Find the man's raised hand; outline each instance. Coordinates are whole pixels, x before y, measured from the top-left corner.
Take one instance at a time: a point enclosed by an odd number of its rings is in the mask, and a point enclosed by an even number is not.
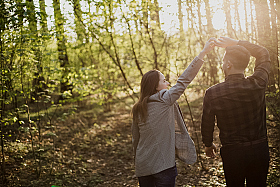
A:
[[[215,40],[215,45],[219,47],[225,48],[229,46],[237,45],[238,44],[238,40],[233,39],[228,37],[224,37],[222,36],[217,40]]]

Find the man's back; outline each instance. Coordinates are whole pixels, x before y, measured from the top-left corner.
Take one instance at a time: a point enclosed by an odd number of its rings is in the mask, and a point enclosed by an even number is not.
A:
[[[220,139],[223,145],[228,145],[245,142],[248,142],[259,139],[266,138],[266,116],[265,93],[268,81],[268,74],[270,66],[270,60],[268,51],[263,47],[244,41],[239,41],[239,45],[244,46],[256,59],[256,63],[255,70],[253,75],[245,78],[243,74],[234,74],[228,75],[225,81],[221,83],[211,87],[206,91],[203,105],[202,128],[202,133],[203,141],[206,146],[211,146],[213,140],[213,136],[211,132],[213,132],[215,117],[217,118],[217,124],[220,130]]]
[[[227,145],[251,141],[263,138],[266,138],[266,122],[265,99],[265,92],[266,86],[261,86],[258,82],[253,76],[245,78],[243,74],[232,74],[227,77],[225,81],[212,87],[208,89],[205,95],[206,99],[205,99],[211,106],[211,110],[215,115],[217,120],[217,124],[220,130],[220,140],[223,145]]]

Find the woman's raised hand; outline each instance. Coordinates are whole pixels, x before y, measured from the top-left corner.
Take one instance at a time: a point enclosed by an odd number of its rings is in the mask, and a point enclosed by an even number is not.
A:
[[[210,38],[206,43],[203,49],[198,56],[199,59],[203,60],[204,56],[212,50],[213,50],[217,41],[216,38]]]
[[[213,37],[209,39],[206,43],[203,49],[204,52],[207,53],[211,51],[213,49],[214,49],[216,41],[217,42],[216,38],[213,38]]]

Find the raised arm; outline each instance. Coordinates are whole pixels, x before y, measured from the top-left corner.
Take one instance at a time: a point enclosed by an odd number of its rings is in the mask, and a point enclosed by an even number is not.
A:
[[[250,53],[251,55],[252,56],[256,58],[254,74],[253,73],[253,77],[258,77],[256,78],[260,79],[266,83],[268,82],[268,78],[270,70],[270,58],[269,53],[266,48],[263,47],[259,45],[253,44],[247,41],[236,40],[228,37],[222,37],[217,40],[215,40],[215,44],[216,46],[225,48],[229,46],[238,45],[245,47]]]
[[[267,49],[259,45],[253,44],[247,41],[236,40],[228,37],[222,37],[217,40],[214,41],[216,46],[225,48],[229,46],[238,45],[245,47],[250,53],[251,55],[252,56],[256,58],[256,66],[257,66],[261,63],[265,63],[270,62],[269,51],[268,53]]]
[[[172,104],[177,100],[179,99],[179,98],[183,93],[187,87],[195,77],[200,69],[204,61],[203,60],[203,59],[207,53],[208,53],[215,47],[215,43],[213,42],[217,39],[213,38],[210,38],[206,43],[203,49],[200,53],[191,63],[185,70],[179,78],[178,77],[177,83],[166,92],[164,92],[163,99],[168,103],[171,105]]]

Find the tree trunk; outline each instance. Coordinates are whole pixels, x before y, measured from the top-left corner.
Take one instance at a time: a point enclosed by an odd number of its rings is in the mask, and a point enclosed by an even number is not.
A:
[[[28,26],[31,34],[30,35],[31,39],[36,42],[32,42],[31,44],[31,48],[34,54],[35,58],[36,65],[36,69],[34,73],[34,77],[32,83],[33,88],[34,86],[34,92],[31,93],[31,95],[36,101],[38,98],[38,93],[43,92],[45,87],[43,73],[43,68],[41,63],[42,59],[42,52],[39,47],[42,41],[39,38],[37,27],[37,20],[35,14],[35,8],[33,0],[27,0],[26,2],[26,6],[27,8],[29,25]],[[31,99],[31,103],[32,102],[35,100]],[[43,28],[41,29],[45,29],[47,28]],[[46,27],[45,24],[44,27]]]
[[[239,11],[237,10],[239,10],[238,6],[239,4],[237,0],[235,0],[235,15],[237,23],[237,27],[236,28],[238,27],[239,34],[238,32],[239,36],[241,33],[241,24],[240,20]]]
[[[213,32],[214,31],[212,21],[212,16],[210,8],[211,8],[209,2],[209,0],[204,0],[205,4],[206,11],[207,27],[207,31],[209,32],[210,36]]]
[[[82,17],[82,13],[80,4],[80,0],[73,0],[74,6],[75,7],[73,7],[76,12],[75,17],[74,24],[75,22],[75,29],[77,36],[77,40],[78,44],[83,43],[84,37],[85,39],[84,32],[85,34],[85,29],[83,25],[81,23],[78,18],[78,15],[81,19]]]
[[[226,16],[227,30],[228,36],[230,37],[234,37],[232,25],[231,21],[230,0],[224,0],[223,3],[224,8],[224,12]]]
[[[45,0],[39,0],[40,10],[41,21],[40,22],[41,29],[41,33],[47,33],[48,30],[47,25],[47,16],[45,8],[46,7],[45,2]]]
[[[247,39],[249,42],[249,31],[248,20],[247,15],[248,17],[247,9],[247,5],[246,0],[244,0],[244,4],[245,18],[245,26],[246,30],[245,30]]]
[[[217,67],[216,56],[212,53],[207,54],[207,55],[209,62],[210,74],[209,74],[211,82],[210,84],[213,85],[218,83],[218,79],[217,72],[218,72]],[[207,34],[208,32],[209,36],[214,36],[214,30],[212,22],[212,16],[209,3],[209,0],[204,0],[206,9],[207,28]]]
[[[251,24],[251,41],[258,39],[257,38],[256,32],[255,23],[253,12],[253,4],[252,0],[250,0],[250,10]]]
[[[269,10],[267,1],[259,0],[253,0],[255,7],[256,11],[257,27],[258,39],[258,43],[262,45],[267,48],[272,58],[275,58],[272,56],[274,52],[271,46],[271,43],[273,43],[274,38],[271,37],[272,31],[270,25],[270,21]],[[269,88],[271,91],[275,89],[275,87],[274,72],[272,71],[271,70],[269,84]],[[274,67],[273,61],[272,63],[272,67]]]
[[[280,67],[278,55],[279,51],[278,50],[278,46],[277,49],[277,64],[275,64],[276,69],[275,74],[277,82],[278,88],[280,88]],[[276,25],[276,30],[280,25],[280,1],[278,0],[276,0],[275,9],[276,10],[278,11],[274,13],[276,13],[277,20]],[[278,44],[278,34],[276,40],[277,42],[277,46]],[[276,31],[276,35],[278,32],[279,31]]]
[[[259,0],[253,0],[255,6],[256,14],[257,24],[258,40],[261,45],[267,46],[267,44],[271,42],[271,30],[270,23],[269,10],[268,6],[267,1]]]
[[[271,48],[272,54],[270,54],[271,58],[271,60],[273,64],[274,79],[279,89],[279,67],[278,50],[278,34],[277,23],[276,8],[274,2],[274,0],[270,0],[271,16],[272,33],[271,35],[272,39]]]
[[[180,33],[180,40],[183,41],[185,40],[184,33],[183,25],[183,21],[182,6],[182,1],[180,0],[178,0],[178,17],[179,21]]]
[[[148,1],[146,0],[142,0],[141,2],[142,6],[141,4],[142,10],[142,16],[143,14],[141,21],[143,26],[142,29],[143,29],[142,33],[144,33],[149,34],[149,30],[148,17]]]
[[[1,108],[0,113],[1,114],[0,119],[1,126],[0,127],[1,133],[0,131],[1,139],[1,151],[2,157],[0,158],[1,160],[1,172],[2,186],[4,186],[4,184],[6,181],[6,172],[5,161],[4,142],[3,131],[4,123],[3,121],[5,117],[4,115],[5,107],[5,95],[4,91],[5,87],[4,79],[5,75],[3,70],[5,69],[4,61],[4,57],[3,42],[4,44],[2,37],[3,33],[6,29],[7,20],[6,17],[8,14],[7,10],[6,12],[4,1],[1,1],[0,4],[1,9],[0,10],[0,24],[1,22],[0,27],[0,57],[1,73],[0,71],[1,76],[0,80],[1,82],[0,86],[1,88],[0,97],[1,95],[1,100],[0,105],[1,103],[0,110]]]
[[[198,15],[198,25],[200,36],[201,38],[202,34],[202,21],[201,8],[200,3],[201,5],[201,0],[197,0]]]
[[[160,8],[159,7],[158,0],[154,0],[154,2],[151,2],[151,0],[149,0],[149,8],[151,20],[152,20],[157,24],[154,24],[158,27],[159,31],[161,28],[160,21],[159,12]]]
[[[60,92],[63,93],[63,92],[68,90],[72,88],[71,87],[69,84],[68,78],[67,78],[69,71],[69,64],[67,52],[66,43],[66,39],[64,35],[64,25],[63,27],[64,21],[63,16],[62,16],[60,8],[60,0],[53,0],[54,14],[55,21],[56,35],[58,50],[58,59],[60,63],[60,67],[64,70],[62,70],[62,75],[60,83],[61,83],[60,88],[61,89]]]

